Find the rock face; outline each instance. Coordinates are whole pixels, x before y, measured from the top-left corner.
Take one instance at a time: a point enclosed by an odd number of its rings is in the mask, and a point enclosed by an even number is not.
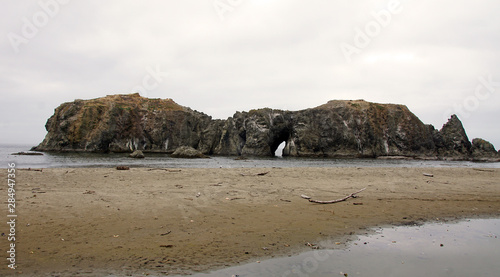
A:
[[[454,114],[439,132],[431,125],[425,125],[404,105],[370,103],[362,100],[350,101],[331,101],[319,107],[297,111],[286,111],[267,108],[236,113],[226,120],[214,120],[209,116],[179,105],[170,99],[146,99],[137,94],[130,95],[115,95],[89,100],[78,100],[60,105],[45,126],[48,132],[43,142],[33,149],[43,151],[129,152],[136,150],[171,153],[181,146],[187,146],[209,155],[273,156],[280,143],[285,142],[283,156],[330,157],[365,157],[398,156],[444,159],[469,159],[476,155],[490,154],[494,152],[494,148],[478,142],[476,148],[470,143],[460,120]]]
[[[216,151],[226,151],[220,154],[269,156],[273,154],[281,143],[285,142],[284,156],[355,157],[374,157],[382,155],[411,155],[420,154],[429,155],[433,154],[434,146],[430,130],[414,115],[405,106],[388,104],[384,105],[371,103],[363,101],[331,101],[326,104],[315,108],[295,112],[267,109],[253,110],[247,113],[238,113],[226,122],[221,140]]]
[[[179,105],[170,99],[150,99],[144,98],[137,94],[129,95],[113,95],[101,98],[89,100],[76,100],[72,102],[63,104],[56,108],[53,116],[49,118],[45,126],[48,132],[43,142],[35,148],[44,151],[77,151],[100,152],[131,152],[138,150],[153,152],[171,152],[178,147],[184,145],[199,147],[203,140],[211,140],[209,131],[202,139],[200,135],[214,123],[209,116]],[[207,152],[212,149],[203,149]]]

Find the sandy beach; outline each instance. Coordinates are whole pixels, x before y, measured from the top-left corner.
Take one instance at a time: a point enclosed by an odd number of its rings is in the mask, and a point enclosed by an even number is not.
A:
[[[342,247],[351,235],[365,233],[367,228],[384,225],[420,223],[429,220],[446,220],[471,217],[500,217],[500,169],[446,168],[262,168],[220,169],[160,169],[132,168],[128,170],[117,170],[113,168],[58,168],[39,171],[17,169],[16,175],[18,224],[16,232],[17,270],[8,269],[4,258],[0,275],[44,276],[52,274],[60,276],[91,276],[107,274],[127,275],[132,274],[174,275],[213,269],[280,256],[291,255],[312,249],[305,244],[328,240],[339,242],[338,247]],[[326,200],[338,199],[363,188],[367,190],[343,202],[326,205],[311,203],[300,196],[307,195],[315,199]],[[1,251],[6,257],[7,239],[1,239]],[[8,225],[2,223],[1,232],[8,233]],[[7,195],[7,187],[3,186],[0,191],[3,195]],[[7,204],[2,205],[3,214],[7,214]],[[7,176],[6,169],[0,175],[4,180]]]

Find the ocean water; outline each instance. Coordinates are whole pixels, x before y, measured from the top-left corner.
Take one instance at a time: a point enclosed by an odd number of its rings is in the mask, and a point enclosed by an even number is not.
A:
[[[264,168],[281,167],[285,168],[296,167],[431,167],[500,168],[500,163],[484,163],[464,161],[436,161],[414,160],[392,160],[370,159],[340,159],[318,158],[270,157],[249,158],[248,160],[235,160],[235,157],[213,156],[209,159],[184,159],[172,158],[167,154],[160,154],[146,153],[146,158],[142,159],[135,159],[129,158],[127,153],[112,153],[108,154],[90,153],[46,153],[42,156],[11,155],[14,153],[21,152],[28,152],[33,145],[0,145],[0,168],[7,168],[9,163],[16,163],[17,168],[47,168],[70,167],[115,167],[119,165],[134,167],[163,168],[242,168],[259,167]]]
[[[374,234],[359,236],[348,243],[347,247],[328,241],[319,243],[321,249],[306,252],[296,256],[270,259],[263,261],[254,261],[244,265],[227,268],[207,273],[194,274],[193,277],[214,277],[224,276],[255,277],[259,276],[278,277],[363,276],[376,277],[405,276],[410,277],[433,276],[452,276],[456,277],[483,276],[500,276],[500,219],[473,219],[454,223],[442,222],[435,222],[417,226],[390,227],[374,229]]]

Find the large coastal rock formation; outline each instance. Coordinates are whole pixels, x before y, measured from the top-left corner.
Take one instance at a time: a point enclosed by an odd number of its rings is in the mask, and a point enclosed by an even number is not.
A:
[[[208,155],[229,155],[272,156],[281,143],[285,142],[284,156],[327,157],[365,157],[398,156],[444,159],[495,159],[500,158],[492,145],[483,140],[476,140],[471,144],[459,119],[454,114],[441,130],[437,130],[431,125],[425,125],[404,105],[370,103],[362,100],[350,101],[331,101],[319,107],[297,111],[274,110],[268,108],[235,113],[233,117],[223,120],[213,120],[210,116],[179,105],[170,99],[152,99],[144,98],[137,94],[115,95],[89,100],[78,100],[60,105],[46,123],[48,133],[43,142],[33,149],[42,151],[132,152],[136,150],[171,153],[181,146],[188,146]]]
[[[210,134],[203,131],[217,123],[208,116],[179,105],[170,99],[146,99],[137,94],[131,95],[113,95],[102,98],[87,100],[75,100],[74,102],[64,103],[55,109],[54,115],[49,118],[45,126],[48,132],[44,140],[36,149],[44,151],[78,151],[101,152],[131,152],[137,149],[152,152],[170,152],[181,146],[190,146],[198,148],[202,140],[209,140]],[[209,152],[212,149],[204,149]]]

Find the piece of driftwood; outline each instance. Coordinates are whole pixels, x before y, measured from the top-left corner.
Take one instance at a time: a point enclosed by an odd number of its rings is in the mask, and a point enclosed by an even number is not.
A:
[[[241,176],[263,176],[269,173],[271,171],[267,171],[267,172],[258,173],[254,174],[248,174],[240,173]]]
[[[28,168],[26,169],[19,169],[19,170],[34,171],[43,172],[43,169],[36,169]]]
[[[211,184],[208,186],[222,186],[222,183],[218,183],[216,184]]]
[[[339,199],[326,201],[311,199],[312,198],[306,195],[301,195],[302,198],[306,199],[310,202],[321,204],[329,204],[336,203],[340,202],[345,201],[350,198],[354,198],[358,197],[355,195],[365,190],[367,188],[364,188],[360,190],[350,194],[347,196],[343,198]]]
[[[163,170],[169,172],[181,172],[181,169],[174,169],[158,168],[150,168],[152,169],[148,169],[148,171],[159,170]]]
[[[116,169],[119,170],[128,170],[131,168],[127,166],[117,166]]]
[[[473,168],[473,170],[487,172],[494,172],[494,170],[486,169]]]
[[[434,177],[434,175],[432,174],[427,173],[423,173],[424,176],[429,177]]]

